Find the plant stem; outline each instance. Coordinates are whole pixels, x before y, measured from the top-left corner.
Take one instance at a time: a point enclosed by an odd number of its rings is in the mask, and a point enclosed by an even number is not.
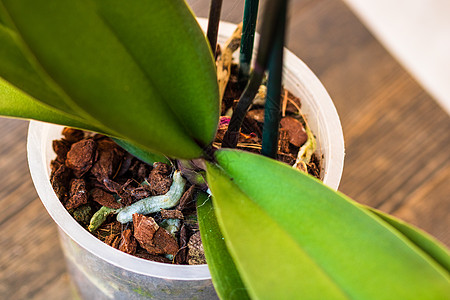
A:
[[[209,16],[207,32],[207,36],[214,58],[216,54],[217,37],[218,35],[218,30],[222,5],[223,0],[212,0],[211,2]]]
[[[286,4],[287,0],[278,0],[274,1],[268,1],[264,13],[264,18],[261,27],[261,35],[259,43],[258,52],[253,70],[248,83],[232,115],[228,129],[223,138],[222,147],[235,148],[238,142],[239,132],[246,113],[254,98],[264,77],[264,73],[267,68],[270,53],[273,47],[274,41],[276,37],[278,18],[283,9]]]
[[[252,59],[254,39],[255,34],[256,24],[259,2],[259,0],[246,0],[244,6],[243,29],[240,47],[240,58],[239,77],[239,81],[247,81],[249,77],[251,59]]]
[[[280,105],[282,81],[283,57],[283,51],[285,31],[286,15],[286,2],[279,17],[277,28],[277,32],[273,48],[270,56],[269,65],[269,74],[267,86],[267,93],[265,105],[265,109],[264,124],[262,138],[262,149],[261,154],[275,159],[278,151],[279,122],[281,118]]]

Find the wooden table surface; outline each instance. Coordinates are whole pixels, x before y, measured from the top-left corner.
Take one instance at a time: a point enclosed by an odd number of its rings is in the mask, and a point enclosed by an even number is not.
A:
[[[291,0],[287,47],[308,64],[326,87],[335,103],[343,125],[346,148],[345,167],[340,190],[356,200],[393,214],[422,228],[449,246],[450,242],[450,118],[420,86],[374,38],[341,0]],[[26,162],[26,143],[27,121],[0,119],[0,203],[0,299],[69,299],[72,294],[64,260],[57,237],[56,226],[44,209],[33,187]],[[238,23],[242,13],[242,1],[224,1],[222,19]],[[189,0],[197,16],[207,16],[209,1]]]

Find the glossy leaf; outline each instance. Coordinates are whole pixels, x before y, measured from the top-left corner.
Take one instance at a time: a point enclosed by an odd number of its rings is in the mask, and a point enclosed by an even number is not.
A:
[[[234,263],[226,247],[225,242],[219,228],[210,196],[204,193],[199,193],[197,197],[197,211],[202,242],[205,251],[205,255],[212,278],[215,289],[221,299],[231,299],[242,300],[249,299],[247,292]]]
[[[32,119],[71,127],[98,132],[103,132],[100,129],[77,117],[58,111],[58,110],[43,104],[28,95],[8,82],[1,78],[0,79],[0,116],[5,116],[26,119]]]
[[[64,98],[70,107],[78,108],[90,115],[90,120],[97,120],[114,132],[150,149],[178,158],[192,158],[202,155],[202,148],[212,141],[218,122],[219,107],[217,85],[213,59],[204,36],[186,4],[181,0],[166,1],[162,0],[110,1],[77,1],[63,0],[50,2],[42,0],[1,0],[4,10],[13,22],[16,31],[33,54],[34,62],[38,69],[50,77],[68,97]]]
[[[230,252],[251,296],[268,299],[274,298],[335,299],[446,299],[450,293],[449,274],[424,251],[411,242],[393,227],[341,194],[330,189],[317,180],[286,165],[261,156],[240,151],[220,150],[215,153],[221,169],[208,165],[208,181],[214,196],[214,205],[219,224]]]
[[[1,10],[0,11],[0,25],[8,27],[8,21],[7,23],[6,18],[3,14]]]
[[[365,207],[366,209],[375,214],[391,225],[393,227],[400,232],[412,242],[427,253],[433,259],[450,273],[450,254],[448,249],[437,240],[427,234],[421,230],[403,221],[392,216],[370,207]]]
[[[43,104],[26,94],[1,78],[0,79],[0,116],[3,116],[26,119],[32,119],[60,125],[72,127],[85,130],[92,131],[108,135],[112,135],[100,129],[86,121],[74,116],[59,111]],[[141,146],[138,146],[122,139],[113,138],[120,146],[135,156],[144,161],[151,164],[156,161],[169,162],[165,156],[153,153]]]
[[[17,34],[10,29],[0,24],[0,76],[36,99],[48,105],[68,113],[72,113],[72,110],[56,92],[52,90],[33,67],[23,53],[20,47]]]
[[[132,154],[139,159],[151,165],[155,162],[162,162],[167,164],[171,163],[169,159],[163,155],[150,152],[145,150],[141,147],[134,144],[128,141],[121,139],[117,138],[113,138],[114,142],[128,152]]]

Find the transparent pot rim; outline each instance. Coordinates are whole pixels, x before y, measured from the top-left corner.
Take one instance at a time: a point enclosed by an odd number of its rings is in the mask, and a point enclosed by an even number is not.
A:
[[[34,121],[30,121],[27,144],[28,160],[31,176],[38,194],[49,214],[63,231],[74,241],[88,251],[101,259],[126,270],[148,276],[173,280],[207,280],[211,278],[207,265],[174,265],[154,262],[131,256],[111,247],[97,239],[75,221],[60,202],[53,190],[49,181],[50,171],[49,163],[53,156],[51,143],[54,138],[58,138],[57,133],[61,132],[62,127],[55,125]],[[329,162],[324,169],[324,183],[337,190],[343,169],[344,149],[343,135],[338,115],[332,101],[325,89],[317,78],[307,66],[294,55],[286,49],[285,54],[286,68],[295,76],[299,78],[302,88],[306,89],[309,97],[320,100],[313,109],[315,109],[325,116],[326,123],[321,124],[321,133],[328,137],[326,149],[321,149],[326,153],[330,153]],[[221,22],[219,32],[219,42],[223,42],[232,34],[236,25],[231,23]],[[204,19],[199,19],[200,24],[204,30],[208,21]]]

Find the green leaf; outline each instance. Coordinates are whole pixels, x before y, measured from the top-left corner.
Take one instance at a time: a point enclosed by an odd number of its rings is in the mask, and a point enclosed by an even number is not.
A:
[[[203,246],[205,250],[205,255],[212,278],[215,289],[221,299],[235,299],[240,300],[249,299],[248,295],[233,261],[227,250],[224,240],[219,228],[210,197],[204,193],[199,193],[197,197],[197,212],[202,241]]]
[[[81,129],[103,133],[100,129],[86,121],[79,118],[59,111],[51,107],[45,105],[41,103],[15,87],[8,82],[1,78],[0,79],[0,115],[11,117],[27,119],[32,119],[62,125],[73,127]]]
[[[144,162],[145,162],[151,165],[155,162],[162,162],[167,164],[171,164],[170,160],[166,157],[164,155],[153,153],[144,149],[140,146],[135,145],[131,142],[121,139],[117,138],[113,138],[114,142],[124,149],[125,150]]]
[[[70,107],[77,107],[117,134],[156,152],[179,158],[192,158],[202,155],[202,148],[211,142],[218,124],[219,104],[214,62],[204,36],[186,4],[181,0],[95,1],[79,1],[63,0],[50,2],[42,0],[1,0],[4,10],[12,21],[18,34],[33,54],[35,64],[50,77],[68,97],[64,98]]]
[[[36,99],[48,105],[68,113],[73,113],[72,109],[62,100],[60,96],[47,85],[41,78],[25,56],[20,48],[19,44],[17,34],[10,29],[0,24],[0,76]]]
[[[0,9],[0,25],[5,26],[7,27],[7,23],[5,19],[5,17],[2,13]]]
[[[375,214],[393,227],[400,232],[412,242],[424,251],[439,264],[450,274],[450,254],[448,250],[444,245],[434,238],[430,236],[421,230],[403,221],[392,216],[370,207],[364,206],[366,209]]]
[[[100,133],[111,136],[112,135],[86,121],[74,116],[59,111],[51,107],[44,105],[15,87],[8,82],[0,78],[0,115],[17,118],[30,119],[38,120],[50,123],[57,124]],[[138,146],[122,139],[112,137],[121,147],[135,156],[144,161],[151,164],[156,161],[171,163],[165,156],[153,153],[141,146]]]
[[[240,151],[219,150],[216,155],[220,168],[209,165],[207,171],[217,217],[228,248],[252,297],[259,298],[344,299],[446,299],[450,293],[449,274],[423,251],[387,223],[367,211],[345,196],[327,187],[317,180],[286,165],[261,156]]]

